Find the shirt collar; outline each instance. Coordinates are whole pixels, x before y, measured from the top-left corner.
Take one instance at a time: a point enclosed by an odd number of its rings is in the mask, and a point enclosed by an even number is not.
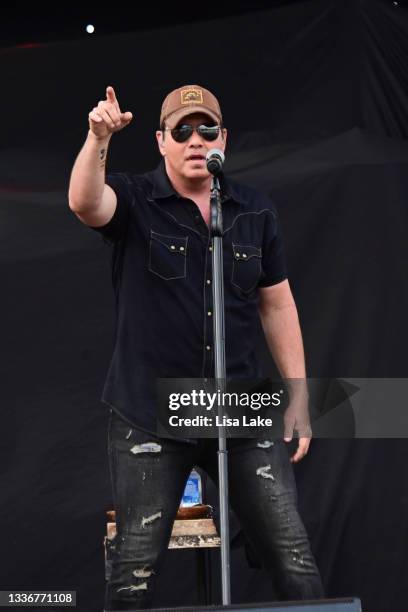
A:
[[[156,168],[156,169],[148,173],[148,178],[152,185],[152,199],[163,199],[180,195],[173,188],[166,172],[164,160],[162,160]],[[239,185],[227,178],[225,174],[219,175],[222,197],[222,202],[232,200],[238,203],[245,204],[249,202],[248,198],[245,193],[241,190]]]

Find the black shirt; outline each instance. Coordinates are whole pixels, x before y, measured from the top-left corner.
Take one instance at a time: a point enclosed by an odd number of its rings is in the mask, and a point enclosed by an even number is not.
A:
[[[117,194],[117,207],[111,220],[104,226],[95,228],[112,247],[112,274],[117,310],[116,336],[114,350],[101,399],[133,425],[151,432],[156,432],[156,378],[207,378],[214,377],[212,266],[209,230],[197,205],[191,200],[181,197],[170,184],[163,161],[157,169],[142,175],[127,173],[109,174],[105,180]],[[251,188],[239,184],[222,175],[221,182],[224,233],[223,238],[226,361],[227,376],[233,378],[256,378],[262,375],[255,353],[255,335],[258,313],[258,288],[279,283],[286,278],[282,239],[277,213],[268,197]]]

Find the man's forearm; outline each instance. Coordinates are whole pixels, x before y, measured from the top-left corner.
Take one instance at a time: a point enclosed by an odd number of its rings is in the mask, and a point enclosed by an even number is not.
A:
[[[70,208],[76,212],[83,212],[97,208],[102,198],[105,182],[105,168],[108,148],[111,135],[99,140],[90,130],[87,138],[74,164],[71,175],[69,187],[69,202]]]
[[[294,303],[285,305],[279,308],[270,308],[265,312],[260,313],[262,325],[269,348],[280,373],[283,378],[288,379],[304,379],[306,375],[303,343],[296,306]]]

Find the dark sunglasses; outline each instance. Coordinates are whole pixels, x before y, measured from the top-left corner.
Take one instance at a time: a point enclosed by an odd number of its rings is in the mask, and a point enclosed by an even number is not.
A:
[[[176,142],[180,143],[185,142],[190,138],[195,130],[204,140],[209,141],[213,141],[217,139],[219,135],[221,127],[218,125],[213,126],[201,125],[194,127],[188,124],[183,124],[172,129],[167,127],[163,129],[171,132],[172,137]]]

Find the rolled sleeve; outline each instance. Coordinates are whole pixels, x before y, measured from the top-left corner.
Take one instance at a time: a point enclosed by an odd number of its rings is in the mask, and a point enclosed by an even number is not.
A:
[[[287,278],[287,268],[286,264],[283,239],[280,221],[276,209],[272,208],[268,211],[265,223],[265,228],[262,253],[262,272],[259,283],[260,288],[276,284],[283,281]]]

